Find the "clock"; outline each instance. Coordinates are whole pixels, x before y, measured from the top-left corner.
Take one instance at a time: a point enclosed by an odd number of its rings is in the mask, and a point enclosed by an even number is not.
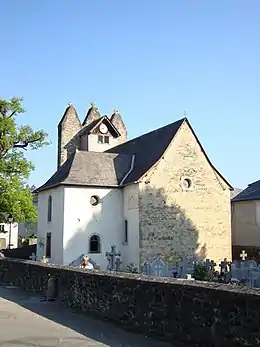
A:
[[[100,132],[103,134],[107,133],[108,129],[106,125],[102,123],[99,128]]]

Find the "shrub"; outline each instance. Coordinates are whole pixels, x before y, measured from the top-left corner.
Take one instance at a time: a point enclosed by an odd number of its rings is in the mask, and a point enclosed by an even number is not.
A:
[[[203,263],[196,263],[194,266],[193,276],[195,280],[204,281],[211,281],[213,280],[213,276],[209,271],[207,265]]]

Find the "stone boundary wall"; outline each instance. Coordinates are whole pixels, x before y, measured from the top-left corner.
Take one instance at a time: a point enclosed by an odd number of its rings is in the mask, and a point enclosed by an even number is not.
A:
[[[120,324],[123,328],[132,330],[152,337],[169,341],[175,346],[249,346],[257,346],[260,342],[260,291],[234,287],[230,285],[201,282],[168,278],[155,278],[136,274],[110,273],[98,271],[88,271],[61,266],[48,265],[32,261],[3,258],[0,262],[0,284],[15,285],[29,291],[46,292],[48,278],[53,275],[58,279],[59,287],[59,295],[58,299],[68,306]]]

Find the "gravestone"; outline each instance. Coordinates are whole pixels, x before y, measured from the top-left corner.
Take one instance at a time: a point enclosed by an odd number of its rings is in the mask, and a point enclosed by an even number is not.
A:
[[[241,254],[240,255],[240,256],[243,262],[244,260],[245,262],[245,260],[247,256],[247,252],[246,254],[245,250],[242,250]]]
[[[152,275],[154,276],[163,277],[165,276],[165,270],[166,266],[162,259],[158,258],[149,266],[151,266],[151,270],[150,270]]]
[[[31,257],[30,255],[29,258],[31,260],[36,261],[36,257],[37,258],[35,253],[32,253]]]
[[[118,263],[117,259],[121,256],[121,252],[120,251],[118,252],[116,251],[116,247],[114,244],[112,247],[111,245],[111,250],[110,252],[106,252],[106,254],[105,254],[109,263],[107,269],[110,271],[117,271]]]

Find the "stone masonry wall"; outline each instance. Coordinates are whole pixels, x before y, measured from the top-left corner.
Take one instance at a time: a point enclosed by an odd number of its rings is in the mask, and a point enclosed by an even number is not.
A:
[[[233,346],[255,346],[259,344],[260,338],[259,324],[260,318],[260,293],[252,290],[234,288],[230,285],[224,285],[166,278],[154,278],[132,274],[119,273],[115,274],[95,271],[87,271],[43,264],[31,261],[19,260],[5,258],[0,260],[0,284],[16,285],[28,291],[45,292],[49,275],[54,276],[59,280],[59,294],[58,299],[68,306],[118,323],[124,328],[169,341],[174,346],[197,346],[201,347],[216,346],[228,347]]]
[[[200,259],[210,258],[217,262],[226,258],[231,259],[231,226],[230,203],[230,191],[224,181],[217,175],[208,162],[187,123],[185,122],[166,151],[163,157],[153,169],[144,178],[140,184],[139,198],[140,214],[140,256],[141,264],[155,254],[161,253],[168,258],[192,258],[196,257]],[[186,178],[191,185],[187,190],[184,185]]]
[[[79,139],[76,135],[82,127],[78,117],[74,108],[71,107],[67,112],[67,113],[61,124],[59,125],[58,130],[58,160],[57,164],[58,168],[64,163],[71,154],[73,154],[78,146]]]

